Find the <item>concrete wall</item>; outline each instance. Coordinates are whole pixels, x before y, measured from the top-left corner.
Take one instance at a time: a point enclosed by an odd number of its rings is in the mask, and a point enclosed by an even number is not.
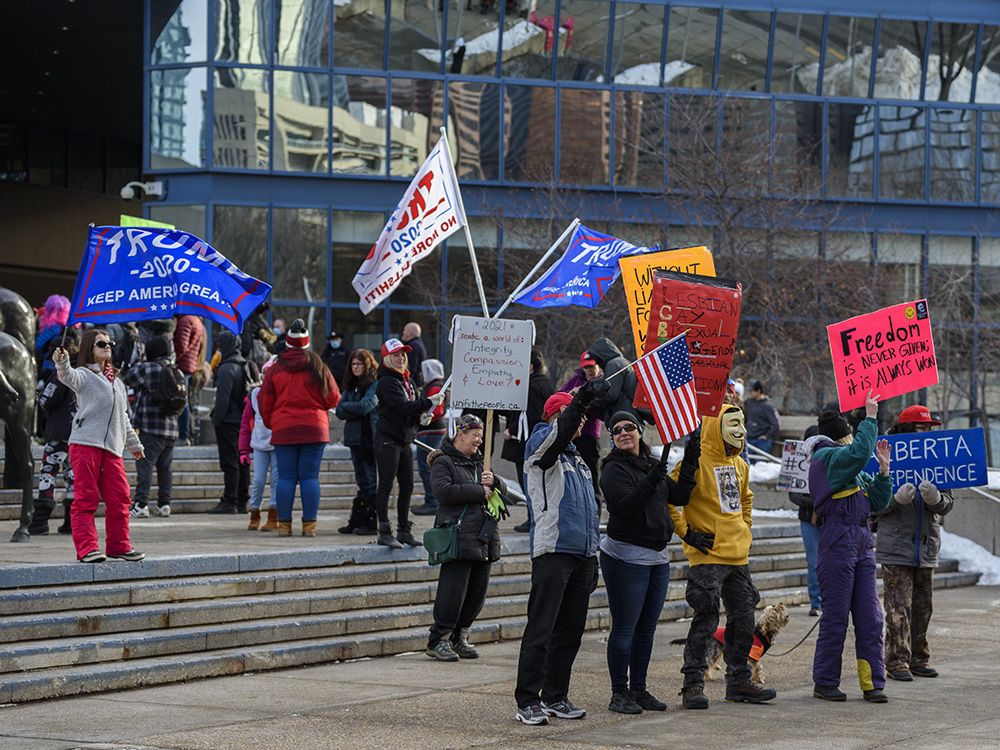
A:
[[[1000,554],[1000,497],[991,492],[989,498],[969,490],[954,490],[955,503],[953,509],[944,519],[944,527],[949,531],[972,540],[995,555]]]

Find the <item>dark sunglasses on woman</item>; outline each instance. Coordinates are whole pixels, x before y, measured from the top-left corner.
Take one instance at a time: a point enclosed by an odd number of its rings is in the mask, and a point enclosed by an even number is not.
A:
[[[614,428],[609,432],[613,436],[617,436],[623,432],[633,432],[638,429],[635,424],[631,423],[627,423],[625,424]]]
[[[95,346],[102,349],[110,348],[112,346],[110,342],[106,341],[96,341]]]

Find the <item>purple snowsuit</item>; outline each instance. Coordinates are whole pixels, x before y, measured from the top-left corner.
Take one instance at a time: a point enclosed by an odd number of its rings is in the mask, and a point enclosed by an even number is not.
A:
[[[853,443],[849,446],[837,446],[830,438],[822,437],[816,442],[809,474],[810,490],[819,527],[818,573],[823,609],[813,666],[813,680],[817,686],[838,687],[840,683],[843,649],[850,615],[854,623],[859,682],[863,691],[884,688],[885,670],[883,651],[883,613],[876,589],[876,566],[873,535],[869,526],[870,512],[884,509],[892,499],[890,478],[880,474],[873,478],[862,471],[873,453],[877,437],[877,423],[869,417],[860,424]]]

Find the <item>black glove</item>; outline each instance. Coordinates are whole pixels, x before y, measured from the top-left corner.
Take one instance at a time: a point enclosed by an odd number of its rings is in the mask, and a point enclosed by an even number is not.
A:
[[[609,384],[603,379],[589,381],[581,387],[577,394],[580,400],[584,405],[588,405],[596,399],[606,396],[610,390]]]
[[[668,474],[668,469],[669,449],[665,446],[661,457],[647,473],[647,477],[654,486],[658,485]]]
[[[710,534],[689,529],[683,538],[683,541],[704,554],[708,553],[714,544],[714,534]]]
[[[682,462],[697,467],[700,457],[701,452],[700,437],[700,428],[690,434],[689,439],[685,447]]]

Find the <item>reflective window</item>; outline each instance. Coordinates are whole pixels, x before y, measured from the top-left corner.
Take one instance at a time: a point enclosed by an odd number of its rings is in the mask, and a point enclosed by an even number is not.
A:
[[[979,312],[980,320],[993,323],[1000,323],[1000,239],[991,237],[981,237],[979,248],[980,282],[980,305]],[[990,351],[995,353],[1000,352],[1000,329],[994,329],[992,336],[996,344]]]
[[[335,4],[334,39],[334,64],[339,67],[362,68],[379,70],[384,67],[384,59],[386,24],[383,3],[339,3]]]
[[[386,83],[384,78],[368,76],[351,76],[333,75],[333,171],[354,174],[385,174],[387,164],[386,143]]]
[[[920,99],[921,74],[927,41],[927,22],[919,21],[883,19],[879,30],[879,46],[874,93],[875,98],[902,99]]]
[[[611,64],[614,83],[633,85],[656,86],[660,85],[661,72],[660,67],[664,10],[662,6],[645,3],[628,3],[618,2],[616,12]]]
[[[507,27],[504,32],[501,68],[501,76],[511,78],[529,78],[552,79],[552,61],[555,46],[556,0],[539,0],[532,3],[526,18],[520,18],[511,25],[511,14],[507,14]],[[567,34],[565,28],[559,32],[561,42],[565,47]]]
[[[722,148],[719,167],[726,176],[727,190],[732,193],[747,195],[765,195],[769,192],[770,155],[772,151],[770,117],[770,101],[757,99],[740,99],[733,97],[722,98],[723,115]]]
[[[873,192],[874,136],[875,107],[871,105],[843,104],[831,103],[828,108],[828,157],[826,190],[828,195],[840,197],[871,197]]]
[[[664,178],[664,144],[665,126],[664,115],[665,97],[661,94],[628,91],[618,93],[614,96],[616,121],[615,130],[615,184],[623,186],[661,188]]]
[[[925,142],[926,111],[922,108],[903,106],[879,106],[879,197],[886,198],[919,199],[924,197],[925,156],[924,152]]]
[[[453,82],[449,84],[448,108],[449,134],[453,149],[457,147],[457,154],[454,161],[457,175],[461,179],[484,180],[494,180],[499,178],[499,159],[501,103],[500,85],[468,82]]]
[[[163,206],[152,204],[149,207],[151,219],[161,222],[170,224],[181,230],[189,232],[200,238],[206,238],[206,210],[204,205],[185,205]]]
[[[276,50],[275,61],[278,65],[306,67],[327,67],[329,63],[329,6],[327,0],[276,0],[277,6]]]
[[[816,94],[819,58],[822,47],[822,36],[823,16],[778,12],[776,19],[771,86],[771,92],[784,92]]]
[[[981,111],[982,125],[981,158],[982,163],[980,177],[982,202],[994,204],[1000,203],[1000,112],[994,111]]]
[[[963,102],[970,102],[973,78],[978,30],[978,24],[963,24],[935,22],[931,34],[931,45],[924,98],[928,100]]]
[[[198,62],[205,60],[207,55],[207,25],[208,19],[207,0],[151,0],[150,9],[150,20],[152,40],[150,62],[154,64],[169,63]]]
[[[344,336],[343,347],[351,352],[357,349],[367,349],[373,352],[377,362],[379,358],[380,346],[384,339],[383,332],[384,311],[381,306],[368,315],[362,314],[356,304],[339,307],[333,307],[329,310],[330,318],[329,328],[336,331]]]
[[[241,270],[259,279],[267,281],[267,208],[242,206],[216,205],[213,212],[213,235],[211,244],[227,258],[234,262]]]
[[[504,90],[506,98],[504,105],[508,113],[505,140],[505,176],[507,180],[521,181],[546,182],[552,179],[554,170],[555,122],[555,90],[551,88],[507,85]]]
[[[922,274],[922,238],[917,235],[891,234],[878,234],[878,265],[875,302],[879,307],[893,305],[923,297]]]
[[[1000,26],[984,26],[982,36],[981,67],[977,74],[975,100],[978,103],[1000,103]]]
[[[464,232],[457,232],[447,239],[447,265],[446,284],[447,304],[475,307],[481,309],[480,297],[475,285],[471,259]],[[492,305],[503,301],[498,285],[499,260],[496,223],[492,218],[482,217],[469,217],[470,227],[477,261],[487,301]],[[440,291],[440,279],[434,286]],[[544,248],[538,247],[536,251],[541,252]],[[441,265],[435,264],[439,272]]]
[[[838,16],[830,16],[825,61],[824,79],[820,93],[825,96],[868,97],[872,48],[876,19]],[[807,66],[799,76],[806,91],[814,91],[813,81],[818,77],[818,64]]]
[[[719,152],[717,140],[718,97],[675,94],[668,98],[668,182],[671,191],[700,193],[715,181],[715,170],[719,162]],[[675,240],[672,234],[669,241],[674,244]]]
[[[326,335],[329,330],[326,324],[325,306],[300,306],[272,305],[270,312],[272,321],[280,319],[284,321],[287,329],[295,319],[300,318],[305,322],[310,334],[310,349],[319,354],[325,345]]]
[[[396,0],[392,5],[389,68],[395,70],[437,72],[442,60],[443,2],[428,3],[424,0]]]
[[[931,196],[932,200],[957,201],[971,201],[975,199],[976,167],[975,145],[976,139],[976,114],[974,110],[958,109],[931,109],[928,113],[930,120]]]
[[[276,70],[274,76],[273,169],[277,171],[318,172],[327,172],[329,167],[328,151],[329,75]]]
[[[355,274],[383,229],[386,222],[386,216],[381,212],[335,211],[333,216],[332,279],[333,301],[339,303],[352,303],[357,311],[358,296],[351,283]]]
[[[281,298],[326,300],[326,278],[327,210],[314,208],[276,208],[272,209],[273,240],[272,275],[273,296]]]
[[[610,158],[610,96],[609,92],[562,89],[560,103],[560,181],[567,184],[588,185],[605,185],[608,181]]]
[[[604,80],[606,55],[611,5],[603,0],[562,0],[560,12],[560,40],[557,79],[584,81]]]
[[[150,119],[149,123],[150,167],[154,169],[165,169],[205,166],[206,154],[204,111],[207,94],[207,74],[204,68],[175,70],[156,70],[150,72]]]
[[[268,169],[270,136],[268,81],[269,75],[268,70],[247,68],[216,68],[216,87],[214,95],[213,160],[216,167],[248,169]]]
[[[725,10],[722,31],[722,42],[720,52],[718,88],[737,90],[764,91],[770,30],[771,16],[770,12],[732,10]]]
[[[822,105],[812,102],[778,101],[774,102],[775,114],[773,192],[784,195],[817,195],[820,191],[822,176]]]
[[[932,321],[967,322],[972,319],[974,308],[974,286],[972,256],[973,245],[971,237],[952,237],[931,235],[928,239],[928,273],[927,296],[929,300]],[[940,327],[935,332],[935,349],[939,360],[943,360],[946,369],[949,355],[967,363],[968,349],[962,349],[960,343],[954,339],[942,342],[939,337]]]
[[[496,72],[497,52],[500,47],[500,15],[504,2],[489,2],[469,3],[465,0],[448,0],[448,31],[445,54],[445,71],[457,74],[494,76]],[[504,50],[508,47],[508,42],[517,40],[520,31],[510,31],[517,23],[525,24],[514,7],[510,7],[505,14],[504,37],[511,36],[502,42]]]
[[[103,142],[100,138],[79,134],[70,134],[68,140],[68,185],[69,189],[97,192],[103,192],[105,186]]]
[[[413,176],[440,138],[440,128],[443,123],[444,101],[444,87],[441,81],[422,79],[409,79],[393,78],[391,84],[390,123],[390,175]]]
[[[271,0],[215,0],[216,13],[214,20],[216,40],[216,49],[215,56],[216,60],[254,64],[271,64],[272,25]]]
[[[664,71],[664,85],[675,87],[700,88],[710,88],[712,83],[718,11],[714,9],[708,9],[685,7],[671,7],[670,14],[667,53],[667,61]]]

